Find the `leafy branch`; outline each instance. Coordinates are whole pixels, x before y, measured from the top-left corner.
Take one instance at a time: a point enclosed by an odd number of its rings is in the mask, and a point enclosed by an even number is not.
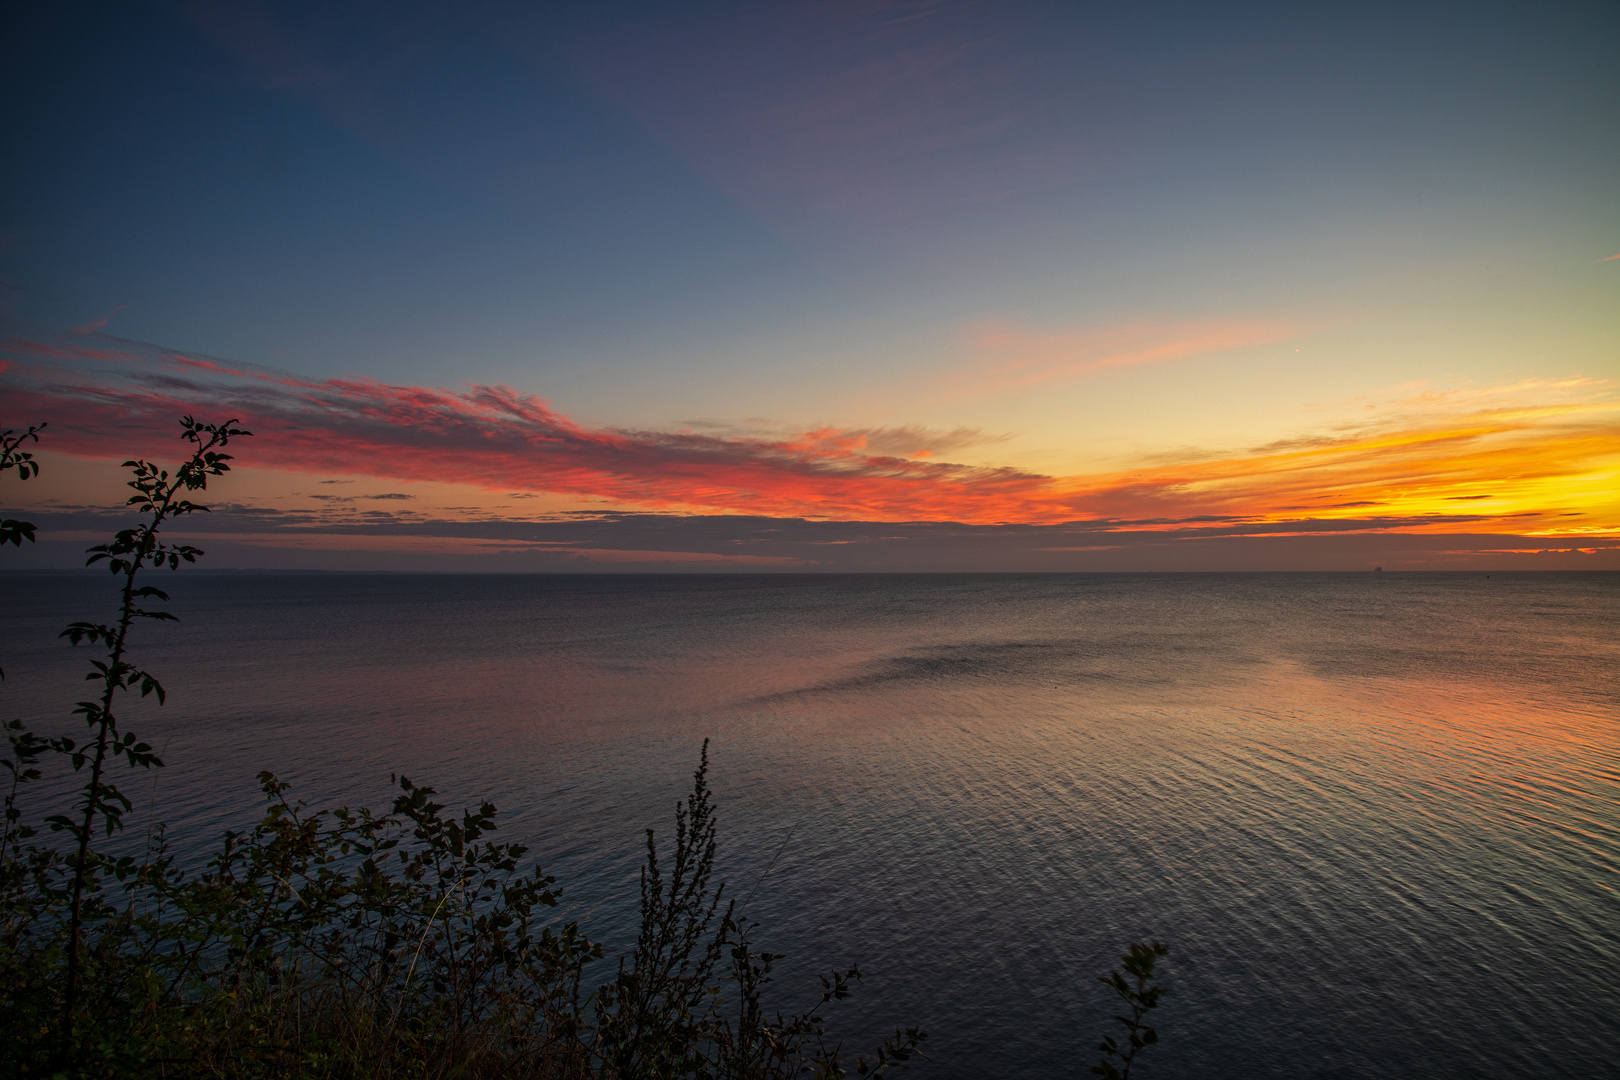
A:
[[[39,467],[31,452],[20,450],[21,445],[28,440],[39,441],[39,434],[48,424],[43,423],[32,425],[25,431],[15,434],[11,428],[0,432],[0,474],[14,468],[18,471],[19,478],[25,480],[38,475]],[[20,547],[23,540],[35,541],[36,526],[30,522],[7,518],[0,521],[0,547],[7,543]]]
[[[1126,1028],[1127,1044],[1123,1050],[1114,1037],[1105,1035],[1098,1047],[1105,1055],[1090,1071],[1109,1080],[1127,1080],[1136,1057],[1143,1048],[1158,1041],[1155,1029],[1143,1023],[1144,1014],[1158,1006],[1161,997],[1169,992],[1167,988],[1153,983],[1155,962],[1167,954],[1169,948],[1158,940],[1150,943],[1132,943],[1121,957],[1125,972],[1113,971],[1099,979],[1117,993],[1131,1011],[1130,1017],[1119,1015],[1115,1018]],[[1110,1060],[1117,1057],[1123,1066],[1122,1070]]]
[[[21,784],[38,779],[42,774],[37,764],[50,745],[28,730],[20,719],[5,724],[9,756],[0,760],[0,766],[12,774],[10,788],[4,800],[3,823],[0,827],[0,864],[7,872],[21,864],[21,841],[31,838],[36,831],[22,822],[17,792]],[[19,449],[26,440],[39,441],[39,432],[48,424],[39,423],[18,434],[9,429],[0,432],[0,474],[15,468],[23,481],[39,474],[39,466],[31,453]],[[20,547],[23,540],[35,541],[36,526],[30,522],[7,518],[0,521],[0,548],[7,543]],[[9,875],[1,887],[10,884]],[[0,669],[0,681],[4,680],[4,672]]]
[[[65,737],[52,742],[53,748],[69,756],[75,771],[92,766],[75,815],[55,815],[47,819],[52,828],[69,833],[77,848],[71,859],[70,920],[61,1032],[64,1056],[71,1046],[82,961],[83,900],[99,861],[92,856],[91,843],[98,817],[108,836],[123,826],[123,814],[131,808],[131,800],[104,776],[108,756],[123,756],[132,768],[162,767],[163,762],[148,744],[119,729],[113,705],[119,693],[138,689],[142,696],[155,695],[161,704],[166,695],[157,678],[125,660],[129,630],[136,619],[175,621],[173,613],[139,606],[144,600],[168,600],[167,594],[153,586],[136,586],[137,575],[145,566],[177,568],[181,562],[192,563],[203,552],[188,545],[172,545],[159,540],[159,529],[175,517],[208,509],[185,498],[181,493],[206,489],[208,478],[228,472],[231,455],[219,451],[231,438],[249,435],[234,418],[222,424],[202,424],[189,415],[181,420],[181,437],[192,444],[192,454],[172,474],[142,459],[124,462],[134,475],[127,485],[135,491],[126,503],[149,518],[142,526],[119,531],[110,543],[91,546],[86,565],[106,562],[113,575],[123,577],[120,611],[115,625],[75,621],[61,634],[75,644],[88,642],[106,647],[105,659],[94,661],[85,680],[100,683],[100,699],[79,702],[74,713],[83,716],[94,735],[84,747]],[[24,459],[18,468],[32,465]]]

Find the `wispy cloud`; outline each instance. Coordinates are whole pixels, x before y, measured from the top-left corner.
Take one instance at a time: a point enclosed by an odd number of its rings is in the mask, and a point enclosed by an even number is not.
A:
[[[128,304],[122,304],[114,307],[103,314],[92,319],[83,324],[71,328],[70,333],[81,336],[97,332],[103,329],[113,316],[127,308]]]
[[[965,392],[1017,389],[1045,383],[1071,380],[1111,369],[1179,359],[1280,342],[1300,335],[1299,326],[1277,321],[1257,320],[1216,320],[1171,324],[1131,323],[1084,331],[1046,332],[1027,329],[1005,321],[991,320],[970,325],[962,333],[972,361],[966,369],[946,377],[947,386]]]
[[[682,431],[696,430],[718,438],[794,442],[819,438],[835,443],[843,449],[864,450],[872,453],[922,458],[1005,442],[1013,436],[1007,433],[994,433],[971,427],[937,428],[916,424],[877,428],[825,429],[807,432],[785,423],[756,419],[739,423],[715,420],[692,420],[682,424]]]
[[[1153,510],[1170,519],[1203,513],[1244,521],[1401,519],[1403,529],[1454,529],[1461,500],[1482,531],[1577,532],[1592,529],[1607,533],[1620,532],[1620,434],[1612,404],[1574,412],[1562,410],[1553,418],[1497,413],[1433,418],[1424,426],[1362,434],[1264,453],[1158,467],[1133,473],[1085,478],[1092,507],[1121,516],[1143,517]]]
[[[58,447],[77,453],[119,455],[133,443],[150,452],[183,411],[238,415],[253,430],[272,436],[254,445],[254,463],[301,471],[466,482],[487,488],[573,493],[657,508],[759,509],[817,516],[947,518],[977,500],[1018,499],[1048,486],[1048,478],[1022,471],[918,460],[867,445],[963,442],[966,434],[812,429],[784,439],[727,438],[701,434],[583,428],[535,397],[497,386],[472,386],[459,391],[349,379],[313,380],[205,357],[181,355],[138,343],[108,339],[102,356],[14,338],[5,350],[20,360],[5,376],[14,410],[62,417]]]
[[[973,466],[919,456],[984,440],[973,430],[815,428],[773,438],[584,427],[537,398],[503,387],[432,388],[356,379],[313,379],[96,336],[75,347],[13,339],[0,352],[13,362],[0,378],[17,421],[51,420],[52,448],[84,455],[164,454],[178,415],[237,416],[259,435],[243,452],[256,466],[307,473],[458,482],[504,493],[554,492],[654,510],[853,520],[1044,524],[1082,521],[1103,532],[1179,529],[1200,523],[1268,532],[1308,529],[1323,521],[1345,529],[1506,531],[1547,535],[1606,535],[1620,532],[1620,437],[1613,394],[1595,381],[1558,396],[1545,386],[1495,398],[1483,393],[1419,402],[1408,392],[1397,422],[1197,460],[1159,462],[1105,475],[1048,476],[1014,468]]]

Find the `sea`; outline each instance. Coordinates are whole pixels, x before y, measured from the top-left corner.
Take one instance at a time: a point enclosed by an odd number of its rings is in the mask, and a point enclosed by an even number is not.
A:
[[[271,769],[313,805],[388,805],[393,773],[436,788],[451,806],[496,803],[505,839],[524,841],[565,889],[561,914],[616,950],[632,937],[646,828],[667,844],[705,740],[718,803],[721,876],[758,925],[756,944],[782,954],[773,1002],[787,1012],[815,1002],[822,970],[858,964],[865,981],[826,1014],[850,1061],[899,1025],[929,1032],[918,1079],[1087,1077],[1118,1008],[1100,979],[1131,941],[1163,940],[1166,998],[1153,1015],[1159,1036],[1132,1073],[1138,1077],[1620,1077],[1620,573],[492,576],[179,573],[162,578],[181,622],[139,625],[132,655],[167,687],[167,703],[131,702],[124,724],[161,749],[166,768],[125,778],[132,836],[159,818],[189,859],[258,813],[257,772]],[[105,573],[0,576],[0,703],[43,733],[73,732],[91,652],[56,637],[67,621],[112,617],[116,583]],[[55,776],[32,794],[47,802],[64,781]]]

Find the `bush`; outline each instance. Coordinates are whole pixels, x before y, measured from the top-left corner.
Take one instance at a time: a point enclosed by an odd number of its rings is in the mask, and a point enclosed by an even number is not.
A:
[[[38,738],[19,719],[7,723],[9,781],[0,846],[0,1072],[19,1077],[535,1078],[542,1080],[767,1080],[804,1075],[829,1080],[846,1076],[840,1044],[827,1035],[826,1006],[850,997],[862,974],[856,967],[822,976],[819,996],[800,1012],[769,1011],[763,999],[781,955],[757,950],[754,925],[713,879],[716,843],[705,740],[689,796],[676,808],[674,847],[666,863],[648,829],[637,942],[610,977],[587,990],[588,974],[604,953],[577,924],[552,919],[561,891],[521,844],[497,842],[494,805],[447,815],[434,790],[395,776],[399,792],[388,814],[344,808],[313,812],[269,772],[258,775],[267,810],[251,831],[227,833],[199,873],[181,871],[158,824],[141,857],[105,855],[95,841],[119,833],[131,804],[111,777],[119,759],[133,769],[161,768],[161,758],[117,720],[119,704],[130,692],[165,697],[160,681],[129,661],[129,633],[139,619],[172,620],[162,589],[137,583],[144,571],[194,562],[202,551],[162,540],[161,528],[174,517],[208,510],[185,497],[230,470],[223,446],[248,434],[233,421],[211,426],[185,416],[180,425],[191,454],[172,474],[144,460],[129,461],[131,504],[146,520],[88,551],[120,580],[120,605],[114,623],[75,622],[62,635],[104,649],[87,674],[98,693],[75,708],[90,729],[86,741]],[[1132,944],[1106,982],[1128,1006],[1125,1047],[1105,1036],[1095,1074],[1127,1079],[1138,1053],[1158,1037],[1142,1020],[1167,990],[1152,981],[1164,944]],[[56,843],[41,843],[42,828],[24,819],[19,794],[52,755],[87,777],[72,807],[43,821]],[[927,1036],[909,1026],[854,1062],[856,1075],[875,1076],[908,1066]],[[19,447],[46,425],[0,433],[0,470],[35,475],[39,466]],[[35,539],[31,522],[0,521],[0,544]]]
[[[130,802],[112,778],[119,758],[134,770],[163,767],[153,749],[118,723],[119,702],[129,693],[165,696],[157,677],[129,662],[129,632],[138,619],[170,620],[162,589],[137,583],[145,570],[195,561],[203,552],[161,540],[161,528],[175,516],[207,510],[185,497],[230,470],[223,446],[248,434],[231,422],[209,426],[186,416],[181,426],[192,453],[173,474],[145,461],[125,462],[142,524],[89,551],[121,580],[119,616],[110,624],[74,622],[63,636],[104,650],[87,674],[98,694],[76,707],[90,731],[85,741],[38,738],[18,720],[7,725],[10,781],[0,853],[0,1065],[7,1075],[290,1077],[756,1078],[847,1075],[823,1017],[827,1004],[849,997],[859,969],[828,974],[811,1008],[787,1015],[767,1010],[762,997],[780,955],[755,950],[752,925],[714,882],[715,832],[705,742],[689,797],[677,808],[674,851],[666,864],[649,829],[637,944],[607,981],[586,990],[587,971],[603,954],[577,924],[550,918],[561,893],[521,844],[495,842],[496,807],[447,815],[434,790],[396,776],[399,793],[387,815],[344,808],[313,813],[269,772],[258,777],[268,808],[253,830],[226,833],[200,873],[180,870],[158,825],[142,857],[104,855],[95,840],[119,833]],[[58,843],[40,843],[41,829],[24,821],[18,795],[53,754],[87,777],[70,811],[45,819]],[[910,1027],[855,1063],[860,1076],[905,1067],[926,1036]],[[0,444],[0,468],[38,469],[18,448],[37,428]],[[7,540],[33,539],[32,524],[6,521]]]

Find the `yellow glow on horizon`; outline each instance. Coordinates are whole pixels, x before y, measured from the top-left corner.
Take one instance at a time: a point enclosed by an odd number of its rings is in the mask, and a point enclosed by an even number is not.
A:
[[[1612,534],[1620,530],[1620,430],[1578,418],[1580,406],[1512,410],[1431,428],[1388,432],[1297,449],[1100,476],[1073,478],[1070,500],[1105,506],[1110,517],[1133,518],[1215,515],[1263,524],[1308,518],[1334,520],[1434,518],[1432,522],[1405,520],[1391,527],[1403,531],[1453,530],[1466,516],[1468,531],[1532,533],[1538,535]]]

